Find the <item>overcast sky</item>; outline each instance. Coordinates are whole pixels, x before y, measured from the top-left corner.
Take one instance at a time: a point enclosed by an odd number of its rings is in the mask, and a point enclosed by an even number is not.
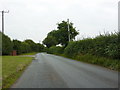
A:
[[[0,0],[0,10],[7,10],[11,11],[9,13],[5,13],[5,34],[6,34],[13,39],[17,39],[22,41],[26,39],[31,39],[38,43],[38,42],[43,40],[47,35],[47,33],[57,28],[57,26],[56,24],[61,22],[62,20],[66,20],[69,18],[72,23],[74,23],[74,28],[75,26],[78,31],[79,29],[80,34],[78,35],[76,39],[82,39],[82,37],[93,37],[99,34],[100,33],[104,33],[104,31],[106,31],[113,32],[118,30],[118,1],[120,0]],[[1,18],[0,19],[0,30],[2,29],[1,26]],[[1,16],[1,14],[0,13],[0,18]]]

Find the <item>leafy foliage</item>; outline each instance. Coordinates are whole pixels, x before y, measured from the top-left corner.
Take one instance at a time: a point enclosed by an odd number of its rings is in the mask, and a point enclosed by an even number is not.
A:
[[[43,40],[43,42],[48,48],[52,46],[55,46],[59,44],[63,45],[65,48],[67,45],[69,40],[68,35],[69,33],[70,35],[70,39],[72,42],[74,38],[75,40],[75,36],[79,34],[78,33],[74,27],[73,28],[73,23],[70,23],[69,26],[70,30],[68,33],[68,23],[66,21],[62,21],[62,22],[58,24],[57,30],[54,30],[48,33],[47,37]]]
[[[11,52],[13,48],[13,44],[11,40],[8,36],[0,32],[0,34],[2,34],[2,54],[5,55],[9,55]]]
[[[89,38],[78,41],[72,42],[69,43],[67,47],[66,47],[64,51],[65,55],[70,56],[68,57],[73,57],[79,54],[83,54],[82,55],[86,54],[90,54],[98,56],[109,57],[109,58],[120,59],[120,52],[118,51],[120,46],[120,42],[117,41],[120,39],[119,37],[118,39],[119,34],[117,33],[113,33],[115,34],[108,34],[97,36],[98,37],[91,39],[93,38]]]
[[[71,41],[68,45],[64,50],[64,56],[74,59],[81,61],[90,63],[99,65],[110,68],[111,69],[120,71],[120,64],[119,66],[120,62],[120,39],[119,37],[120,33],[113,33],[111,34],[100,35],[95,38],[88,38],[81,40],[72,42]]]
[[[21,54],[23,52],[22,49],[22,42],[18,40],[13,40],[13,49],[16,50],[17,50],[17,54]]]
[[[53,46],[48,49],[48,53],[53,54],[62,54],[64,50],[63,47],[57,46]]]
[[[51,46],[56,46],[57,45],[57,41],[55,37],[51,36],[49,36],[45,38],[43,42],[49,49]]]
[[[36,43],[33,41],[29,39],[27,39],[23,42],[29,45],[31,49],[31,51],[36,51]]]
[[[32,52],[40,52],[44,51],[44,46],[42,44],[36,43],[33,41],[29,39],[26,40],[22,42],[18,40],[13,40],[13,45],[14,43],[13,48],[13,49],[17,51],[17,54],[27,53]]]
[[[62,21],[62,23],[59,23],[57,28],[58,28],[60,34],[59,37],[59,41],[61,45],[67,46],[69,40],[68,35],[69,32],[70,36],[70,39],[71,41],[76,38],[74,37],[79,34],[78,33],[73,26],[73,23],[70,23],[69,26],[69,30],[71,31],[68,32],[68,23],[66,21]]]
[[[25,42],[22,42],[21,46],[22,52],[23,53],[27,53],[32,52],[31,48],[29,44]],[[16,51],[20,51],[18,50],[16,49]]]
[[[45,51],[45,49],[44,45],[40,44],[41,43],[36,43],[33,41],[29,39],[27,39],[24,41],[23,42],[18,40],[13,40],[13,41],[6,35],[0,32],[0,35],[2,35],[2,41],[0,43],[2,43],[2,46],[0,48],[2,48],[2,54],[5,55],[10,55],[12,52],[12,50],[16,50],[17,52],[17,54],[27,53],[32,52],[40,52]],[[1,49],[0,52],[1,54]]]

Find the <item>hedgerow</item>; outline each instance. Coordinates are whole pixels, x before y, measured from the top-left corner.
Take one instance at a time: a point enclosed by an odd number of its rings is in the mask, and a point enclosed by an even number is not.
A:
[[[73,41],[69,43],[67,47],[65,48],[64,53],[65,55],[69,57],[73,57],[79,54],[85,55],[83,54],[89,54],[99,56],[110,58],[115,59],[120,59],[120,51],[119,53],[120,47],[120,45],[119,38],[120,40],[119,36],[120,34],[118,33],[111,33],[113,34],[108,34],[100,35],[94,38],[88,38],[81,40],[77,41]]]

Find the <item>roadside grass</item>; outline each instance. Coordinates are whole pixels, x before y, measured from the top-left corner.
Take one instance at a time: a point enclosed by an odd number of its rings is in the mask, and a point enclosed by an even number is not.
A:
[[[20,55],[34,55],[38,53],[39,52],[32,52],[30,53],[25,53]]]
[[[120,60],[107,58],[105,57],[94,56],[89,54],[85,54],[87,55],[77,55],[76,57],[72,57],[78,61],[81,61],[89,63],[98,65],[108,68],[112,70],[120,71],[120,67],[119,63],[120,65]]]
[[[33,58],[31,57],[27,57],[13,56],[2,56],[2,87],[3,89],[10,88],[11,85],[15,83],[16,80],[20,77],[22,73],[25,69],[32,61]]]
[[[68,58],[79,61],[92,64],[102,66],[112,70],[120,71],[120,60],[107,58],[105,57],[101,57],[88,54],[82,55],[76,55],[73,57],[69,57],[63,54],[53,54],[55,55],[62,56],[66,58]]]

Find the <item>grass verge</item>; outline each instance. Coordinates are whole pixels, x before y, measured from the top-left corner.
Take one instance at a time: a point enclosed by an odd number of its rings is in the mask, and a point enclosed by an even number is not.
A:
[[[22,73],[25,69],[32,61],[33,58],[31,57],[27,57],[13,56],[2,56],[2,87],[3,89],[10,88],[11,85],[15,83],[16,80],[20,77]]]
[[[70,57],[63,54],[59,55],[61,54],[54,54],[60,56],[61,56],[75,60],[84,62],[97,65],[102,66],[108,68],[112,70],[120,71],[120,60],[110,59],[111,58],[102,57],[94,56],[89,54],[81,55],[77,55],[73,57]]]
[[[87,54],[85,55],[77,55],[76,57],[72,57],[78,61],[81,61],[89,63],[98,65],[108,68],[112,70],[120,71],[120,67],[119,63],[120,65],[120,60],[117,60],[104,57],[100,57]]]

